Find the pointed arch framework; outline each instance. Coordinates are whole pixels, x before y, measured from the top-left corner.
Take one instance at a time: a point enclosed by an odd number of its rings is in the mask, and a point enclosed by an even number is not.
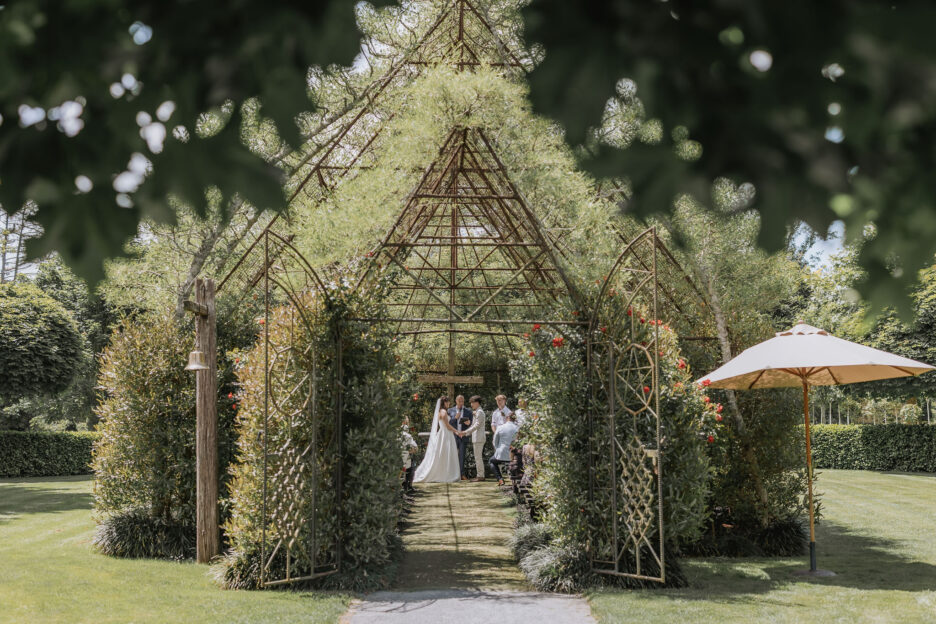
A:
[[[416,337],[442,333],[448,339],[448,380],[460,372],[455,356],[456,337],[467,333],[488,341],[501,356],[517,350],[519,336],[535,323],[561,330],[574,327],[586,330],[590,385],[589,422],[592,507],[606,519],[592,537],[590,556],[594,571],[663,582],[665,570],[657,350],[636,337],[631,320],[612,317],[600,303],[611,289],[645,303],[654,318],[665,319],[686,337],[697,337],[707,310],[704,298],[654,231],[632,232],[620,224],[611,224],[624,250],[610,269],[600,294],[589,307],[565,267],[571,262],[562,239],[567,229],[547,227],[515,186],[490,137],[480,128],[453,128],[434,159],[403,203],[397,220],[369,255],[354,288],[360,289],[379,277],[390,279],[390,296],[385,317],[346,319],[350,322],[393,323],[397,334]],[[420,75],[427,66],[447,63],[461,70],[490,65],[512,75],[532,68],[530,56],[502,41],[474,0],[450,0],[410,50],[344,108],[323,120],[305,146],[281,159],[288,176],[289,205],[320,202],[345,181],[380,158],[381,135],[393,115],[385,104],[392,93]],[[298,484],[286,479],[307,461],[289,454],[306,442],[306,429],[316,444],[323,439],[315,427],[295,428],[293,421],[265,405],[263,440],[280,430],[287,432],[278,448],[263,450],[264,480],[262,530],[271,532],[270,550],[263,536],[264,586],[302,581],[340,569],[342,544],[329,533],[340,519],[341,468],[334,473],[336,498],[315,498],[308,507],[309,491],[325,492],[320,471]],[[272,216],[218,288],[244,296],[263,287],[266,311],[279,304],[295,307],[305,291],[325,290],[322,281],[292,245],[288,211]],[[334,435],[320,454],[340,454],[343,379],[340,348],[334,380]],[[280,575],[266,564],[286,546],[292,561],[291,537],[312,536],[310,548],[296,551],[296,564]],[[290,275],[300,276],[306,285],[290,296],[290,288],[269,289]],[[616,184],[601,191],[626,200],[626,188]],[[582,313],[561,320],[556,309]],[[325,426],[315,414],[300,421]],[[289,396],[308,390],[300,381]],[[265,363],[267,380],[276,368]],[[320,378],[310,369],[309,380]]]
[[[447,64],[461,71],[478,67],[496,67],[506,76],[517,77],[532,69],[534,63],[529,53],[502,39],[481,7],[471,0],[449,0],[442,7],[438,15],[413,46],[389,65],[388,69],[342,108],[326,116],[308,133],[307,140],[300,148],[282,155],[274,162],[285,170],[287,175],[286,190],[288,196],[284,212],[266,213],[254,244],[269,230],[290,241],[290,207],[299,202],[318,204],[346,179],[359,171],[372,167],[379,153],[381,135],[395,114],[384,106],[390,95],[419,77],[427,67]],[[222,281],[219,288],[249,290],[258,273],[239,261]],[[243,253],[242,260],[251,254],[252,244]]]

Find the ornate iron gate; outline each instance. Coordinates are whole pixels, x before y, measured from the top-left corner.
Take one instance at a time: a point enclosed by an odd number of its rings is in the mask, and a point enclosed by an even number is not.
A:
[[[328,296],[321,279],[288,239],[266,228],[222,284],[238,284],[244,296],[252,290],[263,297],[262,337],[264,374],[263,387],[262,465],[261,550],[260,586],[270,586],[306,581],[339,572],[341,556],[340,532],[342,484],[341,463],[342,441],[342,377],[340,341],[324,346],[332,352],[323,354],[313,338],[315,328],[309,316],[309,298]]]
[[[651,228],[632,240],[620,255],[604,283],[591,318],[588,345],[588,364],[591,398],[589,413],[590,465],[589,493],[592,513],[597,520],[590,537],[589,552],[592,570],[599,573],[665,583],[665,567],[661,441],[658,387],[658,346],[659,342],[657,253],[659,245],[655,229]]]

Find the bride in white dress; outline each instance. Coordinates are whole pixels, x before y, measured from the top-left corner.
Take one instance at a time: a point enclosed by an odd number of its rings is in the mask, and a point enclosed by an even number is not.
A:
[[[415,472],[413,482],[455,482],[460,480],[460,472],[457,449],[454,434],[456,430],[449,423],[448,413],[449,401],[447,397],[443,396],[436,403],[433,421],[430,430],[430,436],[425,456]]]

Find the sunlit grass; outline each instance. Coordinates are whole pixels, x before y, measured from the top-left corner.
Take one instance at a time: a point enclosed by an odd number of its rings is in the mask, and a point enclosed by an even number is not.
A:
[[[808,567],[807,557],[784,559],[696,559],[684,563],[692,586],[686,589],[620,592],[602,591],[589,596],[595,616],[602,622],[624,621],[717,623],[734,622],[936,622],[936,542],[933,538],[936,513],[936,476],[828,470],[821,473],[817,488],[823,492],[824,519],[817,530],[818,567],[836,572],[836,577],[811,579],[794,576],[794,572]]]
[[[91,515],[90,477],[61,477],[52,479],[0,480],[0,622],[115,622],[196,622],[200,624],[254,622],[335,622],[346,609],[349,598],[343,595],[303,592],[239,592],[220,590],[209,576],[207,566],[151,560],[123,560],[106,557],[95,552],[91,543],[94,525]]]

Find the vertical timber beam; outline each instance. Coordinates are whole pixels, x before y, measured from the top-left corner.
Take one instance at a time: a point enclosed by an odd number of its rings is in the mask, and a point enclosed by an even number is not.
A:
[[[218,443],[216,323],[215,284],[213,280],[196,279],[196,302],[208,313],[196,315],[197,348],[205,354],[208,369],[196,371],[196,466],[197,478],[196,523],[197,529],[196,550],[198,563],[208,563],[220,553],[218,498]]]

